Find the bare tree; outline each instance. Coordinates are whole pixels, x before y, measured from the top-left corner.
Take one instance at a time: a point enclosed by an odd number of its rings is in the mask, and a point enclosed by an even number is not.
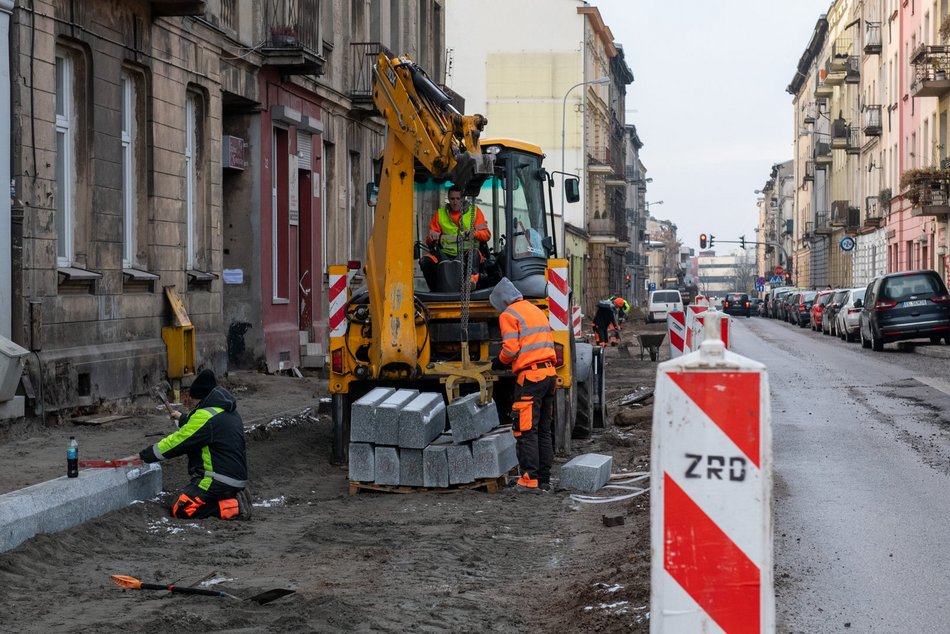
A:
[[[757,265],[754,255],[748,251],[744,250],[740,250],[737,254],[734,266],[734,275],[733,279],[735,292],[747,292],[751,294],[754,290],[757,273]]]

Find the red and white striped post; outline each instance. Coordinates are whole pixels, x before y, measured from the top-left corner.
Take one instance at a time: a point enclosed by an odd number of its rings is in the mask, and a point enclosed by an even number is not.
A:
[[[548,261],[547,278],[547,287],[549,314],[549,324],[553,331],[569,331],[569,322],[568,265],[566,259],[552,259]]]
[[[582,337],[582,323],[583,315],[579,306],[573,306],[573,334],[576,339]]]
[[[705,335],[700,350],[660,364],[657,375],[652,437],[651,526],[652,553],[651,582],[651,630],[652,634],[691,632],[771,632],[775,630],[771,508],[772,470],[769,391],[765,366],[728,351],[719,337],[720,312],[705,313]]]
[[[699,317],[702,313],[709,310],[708,302],[697,304],[691,304],[686,307],[686,319],[685,324],[686,334],[684,348],[684,354],[698,349],[699,342],[693,342],[694,329],[694,325]],[[697,299],[705,300],[705,298],[700,296]]]
[[[686,313],[682,311],[672,311],[668,313],[667,321],[669,342],[670,344],[670,358],[676,358],[685,354],[686,334]]]
[[[330,265],[328,269],[328,295],[329,305],[328,318],[329,334],[330,338],[343,337],[346,332],[346,306],[348,299],[348,267],[341,265]]]

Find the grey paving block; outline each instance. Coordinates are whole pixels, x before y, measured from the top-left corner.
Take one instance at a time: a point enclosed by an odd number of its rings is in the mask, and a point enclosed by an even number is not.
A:
[[[351,417],[350,442],[375,442],[376,434],[376,407],[395,392],[395,388],[385,387],[377,387],[372,390],[356,401],[351,405]]]
[[[579,492],[590,493],[596,492],[608,482],[612,469],[612,457],[598,454],[583,454],[573,458],[560,469],[560,486],[566,489]]]
[[[461,484],[474,482],[475,478],[474,474],[475,468],[471,445],[467,443],[461,444],[446,445],[446,454],[447,458],[450,484]]]
[[[494,401],[490,401],[486,406],[479,405],[480,393],[474,393],[457,399],[448,406],[446,412],[454,443],[467,442],[483,435],[499,425],[498,413]]]
[[[512,468],[518,465],[516,449],[516,440],[510,431],[506,429],[494,433],[490,433],[472,442],[472,450],[474,465],[474,475],[475,479],[488,478],[496,478],[508,473]]]
[[[423,486],[427,487],[444,488],[449,487],[449,470],[446,449],[448,445],[431,444],[422,451],[423,457]]]
[[[401,448],[398,450],[399,456],[399,471],[400,485],[418,487],[424,486],[424,472],[423,449]]]
[[[375,446],[375,483],[383,485],[400,485],[400,465],[397,447]]]
[[[394,392],[377,406],[375,412],[375,444],[380,445],[395,446],[399,445],[399,419],[402,408],[415,398],[419,394],[418,390],[402,389]]]
[[[445,404],[441,394],[434,392],[424,392],[419,394],[402,408],[398,415],[399,425],[399,434],[398,443],[400,447],[419,449],[424,449],[445,430]]]
[[[157,464],[147,464],[142,466],[99,469],[81,469],[77,478],[61,477],[0,495],[0,552],[12,549],[37,534],[58,532],[128,505],[135,501],[152,499],[162,491],[162,468]]]
[[[375,450],[373,445],[369,443],[357,443],[351,442],[349,445],[349,458],[348,462],[349,474],[349,479],[353,481],[368,482],[373,482],[375,479]]]

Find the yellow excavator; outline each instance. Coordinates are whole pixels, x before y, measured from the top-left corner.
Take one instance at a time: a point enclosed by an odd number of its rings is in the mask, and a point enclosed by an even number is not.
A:
[[[374,218],[364,270],[365,285],[351,291],[346,265],[327,267],[330,286],[329,388],[331,393],[334,440],[332,461],[346,462],[351,404],[372,388],[382,386],[442,392],[449,402],[464,394],[480,391],[483,404],[494,397],[500,411],[508,411],[515,378],[507,371],[492,371],[490,361],[502,347],[497,314],[488,301],[494,282],[507,276],[524,296],[549,314],[557,350],[557,381],[555,443],[559,452],[569,453],[572,435],[582,435],[605,423],[602,349],[574,339],[567,259],[558,258],[553,210],[554,177],[542,167],[544,152],[533,143],[511,139],[481,139],[487,120],[481,115],[461,115],[450,99],[410,58],[380,55],[374,70],[373,101],[388,125],[380,174],[367,190],[375,195]],[[480,246],[481,256],[441,259],[434,288],[429,288],[416,263],[428,247],[415,237],[426,235],[429,218],[444,200],[444,192],[450,183],[462,188],[464,204],[481,208],[492,233],[491,242]],[[564,197],[569,203],[579,200],[578,180],[571,177],[564,179]]]

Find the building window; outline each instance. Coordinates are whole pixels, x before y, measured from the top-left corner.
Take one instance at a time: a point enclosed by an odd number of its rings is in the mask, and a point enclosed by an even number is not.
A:
[[[207,272],[211,270],[206,228],[208,221],[206,186],[207,160],[205,129],[206,106],[204,96],[196,91],[188,90],[185,102],[185,213],[186,219],[185,235],[186,241],[186,270],[196,272]],[[208,281],[207,276],[199,276],[200,281]]]
[[[121,136],[123,232],[123,268],[132,268],[136,263],[136,256],[137,244],[136,235],[138,223],[137,219],[136,188],[135,177],[136,169],[135,154],[136,134],[134,113],[135,109],[135,95],[136,91],[133,78],[124,70],[121,76],[121,97],[122,101],[121,114],[122,125]]]
[[[271,223],[272,253],[271,263],[272,271],[272,299],[286,302],[289,298],[289,209],[289,135],[286,129],[274,128],[272,139],[272,155],[271,159],[272,171]]]
[[[55,222],[57,241],[57,258],[58,266],[72,266],[74,253],[74,227],[75,217],[73,183],[74,143],[75,115],[73,85],[73,61],[64,53],[58,51],[55,60],[56,88],[56,112],[55,123],[56,145],[56,169]]]

